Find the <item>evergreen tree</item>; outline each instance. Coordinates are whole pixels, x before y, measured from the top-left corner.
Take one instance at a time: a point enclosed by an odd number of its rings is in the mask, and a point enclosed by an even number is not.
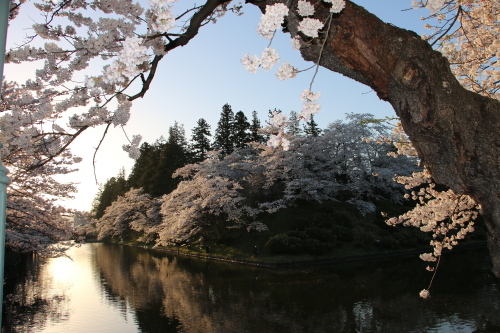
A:
[[[152,178],[150,181],[151,185],[148,193],[154,197],[158,197],[169,193],[175,189],[180,180],[177,178],[172,178],[172,174],[179,168],[185,166],[188,162],[188,155],[186,150],[181,145],[167,142],[167,143],[159,147],[159,160]]]
[[[321,135],[322,131],[314,120],[314,117],[315,116],[311,115],[310,121],[306,122],[306,123],[304,126],[304,130],[305,134],[309,137],[319,137],[317,136]]]
[[[264,143],[266,140],[265,136],[259,132],[259,131],[262,127],[256,111],[252,111],[252,122],[249,129],[250,131],[250,140],[251,142],[255,142]]]
[[[221,152],[221,158],[233,152],[234,148],[234,114],[229,104],[225,104],[222,110],[220,119],[217,126],[214,139],[213,148]]]
[[[192,156],[192,160],[194,163],[198,163],[206,159],[207,152],[211,150],[211,146],[209,137],[211,136],[210,130],[210,126],[205,119],[201,118],[197,121],[197,125],[192,131],[192,143],[190,148]]]
[[[92,210],[92,214],[94,218],[98,219],[103,216],[106,209],[109,206],[120,196],[124,195],[128,190],[127,182],[125,178],[125,172],[122,167],[117,177],[113,177],[108,180],[100,189],[94,200],[94,202]]]
[[[234,130],[234,148],[244,148],[246,144],[250,141],[250,136],[249,132],[250,124],[247,119],[245,115],[242,111],[238,111],[235,115],[233,128]]]
[[[299,119],[297,115],[297,112],[293,111],[291,111],[289,119],[289,123],[286,127],[286,132],[289,134],[296,136],[300,135],[304,131],[300,128],[299,123]]]
[[[143,190],[154,197],[158,197],[169,193],[176,188],[179,181],[180,180],[172,178],[172,174],[179,168],[185,165],[189,162],[189,152],[187,148],[187,139],[186,141],[184,126],[174,122],[174,125],[169,128],[169,136],[167,140],[160,141],[156,143],[155,151],[155,165],[152,166],[151,172],[148,172],[151,176]]]
[[[187,151],[187,147],[188,147],[187,141],[185,133],[184,125],[179,125],[177,121],[175,121],[173,127],[172,125],[169,129],[169,136],[167,142],[168,144],[172,144],[180,146],[183,149]]]
[[[137,189],[142,188],[149,193],[146,188],[148,181],[152,176],[152,172],[154,168],[158,161],[156,149],[156,145],[151,145],[147,142],[144,142],[139,149],[141,153],[139,157],[135,162],[131,172],[128,178],[128,184],[129,188],[135,188]],[[165,141],[163,138],[159,139]]]
[[[179,180],[172,178],[172,174],[179,168],[185,165],[189,162],[189,152],[187,148],[187,142],[185,135],[184,127],[176,122],[168,129],[169,135],[167,140],[161,137],[152,145],[145,143],[141,146],[141,155],[136,161],[128,180],[128,184],[129,188],[142,188],[144,192],[156,197],[169,193],[176,188]]]

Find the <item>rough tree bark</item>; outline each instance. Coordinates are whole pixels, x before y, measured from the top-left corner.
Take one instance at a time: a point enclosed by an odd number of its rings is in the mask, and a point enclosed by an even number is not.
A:
[[[488,230],[488,244],[493,264],[493,273],[500,278],[500,102],[469,91],[462,87],[452,73],[447,59],[433,49],[415,33],[383,22],[374,15],[348,0],[346,7],[340,14],[333,14],[328,34],[324,33],[310,45],[305,45],[300,49],[304,59],[317,62],[325,38],[327,38],[320,62],[321,66],[344,75],[371,87],[381,99],[390,102],[423,162],[430,170],[436,182],[446,185],[456,192],[471,195],[482,207],[481,213],[485,220]],[[298,34],[297,27],[300,20],[293,12],[284,24],[293,37]],[[329,13],[329,5],[319,1],[315,17],[326,23]],[[292,1],[289,8],[296,8],[296,1]]]

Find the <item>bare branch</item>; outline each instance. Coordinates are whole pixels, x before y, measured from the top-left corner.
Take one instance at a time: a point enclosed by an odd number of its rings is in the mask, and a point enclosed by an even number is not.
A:
[[[222,4],[229,2],[229,0],[208,0],[193,16],[190,21],[190,23],[185,33],[174,39],[165,45],[164,50],[166,53],[180,46],[187,45],[191,39],[193,39],[198,33],[200,27],[203,26],[204,21],[213,14],[216,8]],[[163,55],[156,55],[151,64],[151,69],[148,74],[148,76],[143,82],[143,86],[140,92],[128,98],[130,102],[140,97],[142,98],[149,89],[151,83],[155,75],[158,64],[163,57]],[[168,35],[172,37],[172,34]]]
[[[108,123],[106,127],[102,137],[98,145],[95,149],[93,156],[93,160],[92,162],[94,171],[94,175],[96,183],[97,184],[98,184],[96,172],[96,168],[95,164],[97,151],[98,151],[102,143],[106,136],[108,130],[111,124],[112,123]]]

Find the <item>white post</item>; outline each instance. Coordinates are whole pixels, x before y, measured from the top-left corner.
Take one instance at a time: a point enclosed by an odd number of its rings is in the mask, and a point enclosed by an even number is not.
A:
[[[5,236],[6,218],[7,196],[6,190],[10,182],[10,180],[7,176],[8,171],[3,165],[1,161],[1,154],[0,157],[0,283],[1,281],[0,290],[0,323],[2,322],[3,298],[3,292],[4,270],[5,244]],[[0,142],[0,150],[3,146]]]
[[[10,9],[10,0],[0,0],[0,94],[2,89],[3,75],[3,67],[6,50],[6,41],[8,22],[9,15]]]
[[[7,196],[6,191],[7,186],[10,182],[10,179],[6,176],[8,171],[1,162],[1,154],[0,157],[0,285],[0,330],[1,330],[3,303],[3,292],[4,270],[5,244],[5,235],[6,213]],[[6,50],[6,41],[8,22],[10,7],[10,0],[0,0],[0,97],[3,83],[3,68]],[[0,150],[3,146],[0,142]]]

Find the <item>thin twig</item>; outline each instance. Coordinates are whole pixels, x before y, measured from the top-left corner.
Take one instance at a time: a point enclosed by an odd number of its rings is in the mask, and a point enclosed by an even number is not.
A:
[[[312,86],[319,69],[320,63],[322,56],[328,37],[332,20],[332,17],[333,13],[330,13],[328,19],[328,24],[324,41],[323,40],[323,45],[322,45],[316,66],[315,72],[311,81],[310,85],[309,90],[312,91]]]
[[[94,173],[95,180],[97,185],[99,184],[97,178],[96,172],[96,168],[95,164],[97,151],[98,151],[104,139],[111,124],[112,123],[108,123],[106,127],[102,137],[98,145],[95,149],[93,156],[93,161],[92,161]]]

